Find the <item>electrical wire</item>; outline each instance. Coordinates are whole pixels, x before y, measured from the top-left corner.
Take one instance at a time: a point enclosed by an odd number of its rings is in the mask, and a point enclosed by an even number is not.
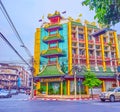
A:
[[[22,45],[20,46],[24,48],[29,57],[32,57],[31,53],[28,48],[27,48],[22,40],[22,39],[17,30],[15,27],[15,26],[12,21],[4,6],[1,0],[0,1],[1,7],[0,8],[2,12],[9,24],[16,36],[19,41]]]
[[[18,52],[12,45],[5,37],[0,31],[0,36],[12,49],[21,59],[24,63],[25,61],[25,64],[29,66],[30,67],[32,66],[28,65],[30,64],[26,62],[26,61]]]

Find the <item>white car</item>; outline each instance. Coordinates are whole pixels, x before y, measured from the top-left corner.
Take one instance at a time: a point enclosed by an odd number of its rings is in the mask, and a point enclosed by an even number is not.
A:
[[[120,100],[120,87],[114,87],[116,88],[111,88],[107,90],[109,91],[103,92],[99,95],[100,99],[100,100],[104,102],[104,101],[109,100],[112,102],[117,101],[115,100]]]

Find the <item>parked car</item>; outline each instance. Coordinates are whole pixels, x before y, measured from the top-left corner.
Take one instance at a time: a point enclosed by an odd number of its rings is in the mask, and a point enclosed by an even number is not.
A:
[[[26,90],[26,95],[30,95],[31,94],[30,90]]]
[[[6,90],[0,90],[0,98],[8,98],[12,97],[12,94],[11,96],[10,91]]]
[[[120,100],[120,87],[114,87],[116,88],[111,88],[107,90],[109,91],[103,92],[99,95],[100,99],[100,100],[104,102],[104,101],[108,100],[112,102],[117,101],[115,100]]]
[[[11,95],[17,95],[18,94],[18,90],[14,89],[11,89],[10,92]]]

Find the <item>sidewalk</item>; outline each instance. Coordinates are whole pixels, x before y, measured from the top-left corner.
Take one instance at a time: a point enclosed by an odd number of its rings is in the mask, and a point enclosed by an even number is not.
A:
[[[99,98],[99,96],[97,95],[95,95],[94,94],[93,99],[89,96],[91,95],[80,95],[82,96],[78,95],[77,94],[76,99],[74,95],[45,95],[39,94],[41,95],[34,96],[33,100],[34,99],[47,100],[58,100],[62,101],[60,100],[67,101],[71,101],[75,100],[73,101],[79,100],[83,100],[81,101],[85,100],[98,100]]]

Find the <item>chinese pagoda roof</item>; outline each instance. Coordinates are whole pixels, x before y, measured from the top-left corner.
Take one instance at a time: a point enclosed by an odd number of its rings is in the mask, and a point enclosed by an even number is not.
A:
[[[87,24],[87,27],[90,28],[99,29],[97,26],[89,24]]]
[[[64,56],[65,55],[65,51],[64,51],[59,48],[51,48],[47,50],[43,50],[41,53],[41,56],[47,58],[45,57],[54,56]]]
[[[50,24],[50,23],[46,25],[45,24],[45,28],[44,26],[45,30],[49,31],[56,30],[60,29],[58,30],[62,29],[62,25],[60,24]]]
[[[63,73],[58,65],[59,64],[55,64],[53,65],[49,65],[45,66],[43,70],[38,74],[39,78],[41,75],[41,77],[46,76],[44,77],[49,76],[60,76],[65,74]]]
[[[62,18],[59,11],[55,11],[55,13],[53,14],[48,14],[48,19],[58,16],[58,17]]]
[[[61,42],[59,41],[63,41],[63,37],[59,34],[55,34],[53,35],[47,36],[43,38],[43,40],[45,43],[58,41]]]

